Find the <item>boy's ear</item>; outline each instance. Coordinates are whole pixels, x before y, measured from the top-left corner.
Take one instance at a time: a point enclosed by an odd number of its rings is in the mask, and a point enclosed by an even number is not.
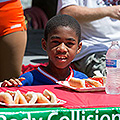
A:
[[[77,54],[80,53],[80,52],[82,48],[82,43],[81,41],[78,45],[77,52]]]
[[[46,50],[46,41],[43,37],[42,40],[42,46],[43,50],[47,51]]]

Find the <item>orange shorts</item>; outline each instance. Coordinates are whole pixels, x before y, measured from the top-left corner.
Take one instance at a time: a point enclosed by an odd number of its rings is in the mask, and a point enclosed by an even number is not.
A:
[[[3,2],[1,3],[0,1],[0,36],[6,35],[10,33],[12,33],[18,31],[22,31],[27,30],[25,22],[25,19],[23,10],[22,5],[20,0],[9,0],[11,1]]]

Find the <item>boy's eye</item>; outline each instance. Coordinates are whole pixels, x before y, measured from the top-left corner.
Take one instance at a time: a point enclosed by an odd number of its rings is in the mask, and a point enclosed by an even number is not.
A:
[[[58,43],[58,41],[51,41],[54,43]]]
[[[53,41],[52,42],[52,43],[59,44],[59,41],[55,40]]]
[[[68,42],[67,45],[74,45],[74,43],[70,42]]]
[[[67,42],[66,44],[68,47],[72,47],[75,43],[71,42]]]

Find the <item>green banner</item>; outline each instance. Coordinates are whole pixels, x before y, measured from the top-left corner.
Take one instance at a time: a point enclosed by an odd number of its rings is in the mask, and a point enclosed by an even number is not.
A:
[[[0,108],[0,120],[120,120],[120,107],[111,107],[109,108],[94,108],[78,109],[74,109],[58,108]]]

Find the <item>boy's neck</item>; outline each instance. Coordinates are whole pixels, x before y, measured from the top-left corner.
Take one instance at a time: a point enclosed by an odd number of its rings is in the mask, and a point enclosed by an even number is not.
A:
[[[58,79],[58,80],[63,81],[70,75],[70,71],[69,67],[68,67],[64,69],[54,68],[54,69],[51,67],[50,66],[49,64],[48,66],[43,69],[48,72],[50,74]]]

